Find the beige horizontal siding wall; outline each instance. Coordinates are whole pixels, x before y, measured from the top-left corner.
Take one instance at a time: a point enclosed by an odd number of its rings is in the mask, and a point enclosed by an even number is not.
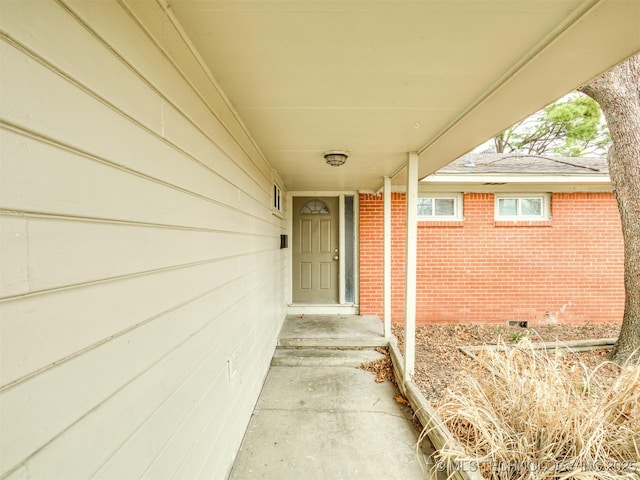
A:
[[[2,269],[0,277],[0,478],[33,479],[225,478],[230,468],[261,387],[284,315],[287,276],[284,250],[279,250],[279,235],[285,231],[285,220],[271,213],[273,173],[194,52],[156,2],[59,0],[39,1],[3,1],[0,7],[1,102],[0,107],[0,238]]]

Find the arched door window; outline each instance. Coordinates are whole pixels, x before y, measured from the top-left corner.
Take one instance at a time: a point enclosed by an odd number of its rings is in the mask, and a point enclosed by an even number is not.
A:
[[[326,215],[330,214],[330,210],[325,203],[319,200],[310,200],[302,206],[301,211],[300,209],[300,214],[315,214]]]

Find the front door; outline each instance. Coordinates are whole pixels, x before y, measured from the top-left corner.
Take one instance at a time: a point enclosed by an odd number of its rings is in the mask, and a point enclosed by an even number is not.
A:
[[[338,229],[339,219],[339,202],[338,197],[293,197],[293,230],[292,234],[293,252],[293,281],[292,296],[293,302],[324,303],[338,303],[339,257],[338,247],[339,241],[339,233]]]

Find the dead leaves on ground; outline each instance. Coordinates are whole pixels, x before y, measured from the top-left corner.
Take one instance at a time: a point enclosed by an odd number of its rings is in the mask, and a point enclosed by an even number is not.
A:
[[[441,400],[443,394],[454,380],[470,371],[476,363],[458,350],[458,346],[496,344],[501,339],[509,344],[513,343],[512,339],[525,333],[533,341],[581,340],[583,339],[617,337],[621,324],[609,324],[587,323],[589,324],[571,325],[561,324],[531,327],[527,329],[502,325],[488,325],[466,324],[420,326],[416,328],[416,369],[413,381],[432,404],[437,405]],[[600,364],[606,355],[606,350],[586,352],[566,357],[568,362],[574,358],[590,366]],[[398,347],[401,351],[404,347],[404,332],[401,325],[393,325],[393,332],[399,342]],[[600,368],[597,373],[602,377],[610,375],[607,368]]]
[[[376,374],[375,383],[382,383],[386,380],[393,382],[395,381],[392,362],[391,362],[388,348],[377,347],[379,348],[374,349],[385,357],[373,361],[362,363],[361,368],[365,370]]]

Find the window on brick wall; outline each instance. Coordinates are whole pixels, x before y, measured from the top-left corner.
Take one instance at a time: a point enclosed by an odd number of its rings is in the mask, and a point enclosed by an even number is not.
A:
[[[418,199],[418,220],[423,221],[458,221],[462,220],[462,194],[437,195],[421,194]]]
[[[550,219],[549,194],[534,194],[510,195],[496,194],[495,199],[495,220],[546,220]]]

